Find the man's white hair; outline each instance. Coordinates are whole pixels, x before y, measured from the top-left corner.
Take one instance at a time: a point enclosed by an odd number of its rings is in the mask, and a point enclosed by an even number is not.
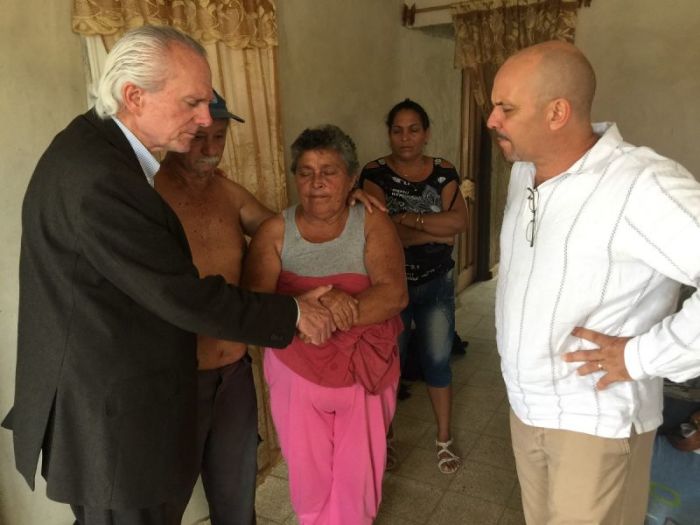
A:
[[[148,91],[156,91],[162,88],[167,76],[168,56],[171,45],[176,43],[186,46],[206,59],[206,51],[202,46],[190,37],[173,28],[164,26],[144,26],[129,31],[121,37],[107,56],[102,74],[94,91],[96,112],[103,119],[116,115],[122,104],[122,88],[127,81]]]

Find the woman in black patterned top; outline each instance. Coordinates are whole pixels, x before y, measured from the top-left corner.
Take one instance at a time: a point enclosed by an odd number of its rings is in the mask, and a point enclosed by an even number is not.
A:
[[[423,151],[430,135],[428,115],[420,105],[408,98],[393,107],[387,116],[391,154],[366,164],[361,175],[362,188],[385,204],[395,224],[404,247],[410,303],[402,314],[405,329],[400,339],[401,360],[404,364],[413,323],[414,327],[412,347],[418,350],[421,369],[426,382],[437,424],[436,444],[438,467],[445,474],[453,473],[459,469],[462,460],[453,452],[450,426],[451,412],[451,372],[449,361],[454,333],[454,294],[452,249],[456,235],[467,228],[467,212],[464,200],[459,191],[459,176],[452,164],[442,159],[424,155]]]

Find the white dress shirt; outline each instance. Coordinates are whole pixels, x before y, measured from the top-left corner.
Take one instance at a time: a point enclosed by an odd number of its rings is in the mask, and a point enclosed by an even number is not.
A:
[[[136,155],[140,165],[149,184],[153,187],[154,185],[154,178],[160,167],[160,165],[156,158],[154,157],[142,143],[117,117],[113,116],[112,118],[122,131],[129,142]]]
[[[700,374],[700,295],[697,291],[674,316],[680,282],[696,287],[700,281],[700,185],[682,166],[646,148],[625,144],[615,124],[594,124],[594,131],[601,136],[597,143],[567,171],[534,188],[535,166],[521,161],[513,165],[501,237],[501,252],[496,304],[497,341],[511,407],[522,421],[533,426],[571,430],[609,438],[629,437],[633,425],[638,433],[654,430],[661,422],[662,376],[678,382]],[[603,372],[581,377],[575,372],[583,363],[565,363],[561,356],[566,352],[595,346],[570,334],[577,325],[613,336],[634,336],[625,348],[625,365],[635,381],[616,383],[599,392],[594,386]]]

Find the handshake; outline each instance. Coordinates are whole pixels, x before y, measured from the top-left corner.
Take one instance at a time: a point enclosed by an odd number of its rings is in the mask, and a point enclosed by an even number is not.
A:
[[[304,294],[296,297],[299,310],[299,317],[297,325],[298,336],[305,342],[317,345],[324,344],[331,336],[335,330],[339,329],[344,331],[348,330],[357,322],[359,315],[359,304],[358,300],[346,293],[335,289],[330,285],[326,285],[315,288]]]

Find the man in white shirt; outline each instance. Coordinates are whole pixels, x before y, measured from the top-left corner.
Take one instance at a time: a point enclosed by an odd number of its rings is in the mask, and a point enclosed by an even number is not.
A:
[[[531,524],[643,524],[649,487],[649,466],[655,429],[661,422],[662,376],[678,381],[700,374],[700,297],[696,291],[679,313],[672,316],[680,282],[696,287],[700,276],[700,186],[684,168],[650,150],[625,143],[614,123],[591,124],[590,111],[595,89],[595,75],[589,62],[571,43],[549,42],[527,48],[508,59],[496,75],[492,96],[494,108],[487,122],[508,160],[514,161],[501,236],[501,253],[496,308],[497,341],[511,408],[511,432],[526,521]]]

